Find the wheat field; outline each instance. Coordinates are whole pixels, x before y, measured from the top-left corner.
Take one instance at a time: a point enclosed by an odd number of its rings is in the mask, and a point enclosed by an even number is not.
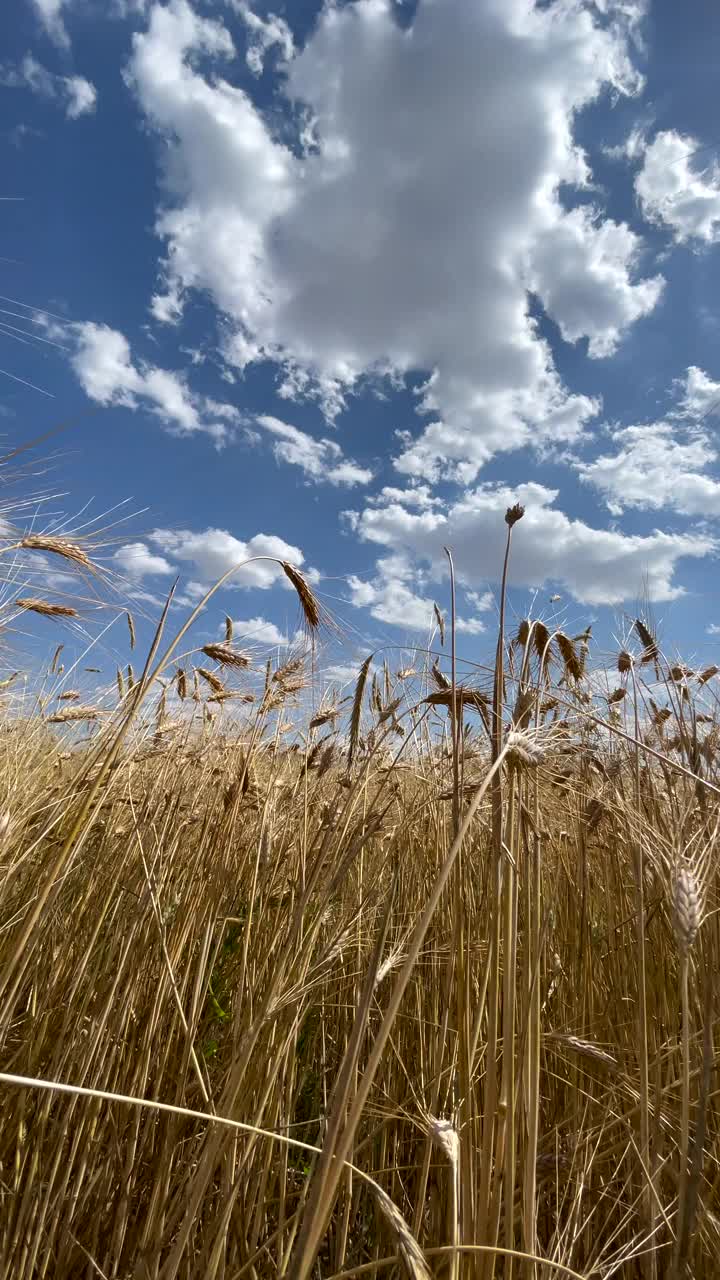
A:
[[[95,701],[61,663],[62,633],[83,611],[34,583],[32,596],[6,585],[2,610],[11,623],[31,611],[50,639],[37,697],[18,699],[12,646],[0,692],[0,1275],[3,1280],[79,1277],[127,1280],[377,1277],[517,1278],[716,1277],[720,1263],[717,840],[720,806],[718,668],[696,671],[666,658],[647,617],[634,620],[624,649],[598,660],[589,631],[569,636],[538,617],[511,620],[501,587],[496,662],[489,669],[456,659],[452,619],[439,616],[429,644],[403,669],[387,654],[367,654],[350,689],[320,695],[316,677],[330,617],[297,568],[283,566],[305,621],[308,645],[266,665],[236,646],[229,621],[223,641],[192,650],[188,627],[167,607],[148,653],[139,656],[130,615],[126,660]],[[68,538],[5,532],[4,557],[51,557],[85,582],[93,572],[92,549]],[[522,510],[507,512],[507,560],[522,531]],[[193,613],[221,622],[214,592]]]

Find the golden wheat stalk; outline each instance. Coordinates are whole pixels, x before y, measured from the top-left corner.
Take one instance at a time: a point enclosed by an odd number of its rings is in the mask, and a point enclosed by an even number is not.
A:
[[[575,681],[579,681],[582,677],[584,672],[584,662],[578,654],[572,640],[562,632],[558,631],[555,638],[564,666],[565,675]]]
[[[321,727],[329,723],[333,723],[340,714],[339,708],[330,708],[315,715],[310,721],[308,727],[311,730]]]
[[[48,723],[60,723],[80,721],[97,721],[100,717],[100,713],[99,709],[91,706],[71,706],[58,711],[48,718]]]
[[[563,1045],[579,1055],[590,1058],[608,1067],[617,1068],[618,1064],[617,1059],[609,1052],[603,1049],[595,1043],[567,1033],[553,1032],[546,1035],[546,1040]]]
[[[452,1245],[457,1248],[460,1238],[459,1203],[460,1147],[460,1139],[456,1128],[450,1120],[428,1115],[427,1120],[427,1128],[432,1141],[440,1150],[450,1165],[450,1178],[449,1229]],[[450,1280],[457,1280],[460,1274],[460,1255],[455,1251],[450,1260]]]
[[[78,611],[72,607],[47,601],[37,598],[28,597],[26,598],[19,598],[15,601],[16,607],[44,616],[55,617],[78,617]]]
[[[351,715],[348,754],[348,764],[352,765],[359,743],[363,700],[373,654],[371,653],[363,662],[360,668],[354,694]]]
[[[286,561],[281,561],[281,566],[285,574],[295,589],[299,599],[306,625],[311,632],[317,631],[323,619],[323,612],[319,603],[305,578],[293,565]]]
[[[383,1189],[374,1184],[373,1191],[378,1207],[388,1227],[402,1261],[411,1280],[432,1280],[432,1274],[428,1267],[421,1249],[399,1209]]]
[[[378,967],[374,982],[376,990],[386,978],[405,958],[405,953],[401,944],[391,950]]]
[[[202,647],[202,652],[208,657],[220,664],[229,667],[244,669],[250,665],[250,660],[248,656],[234,649],[228,643],[208,643]]]
[[[702,923],[703,913],[703,892],[701,882],[690,862],[681,862],[675,869],[672,882],[672,908],[676,939],[681,956],[688,956],[693,946]]]
[[[657,641],[648,627],[642,619],[637,618],[634,625],[637,633],[644,647],[641,657],[641,663],[657,662],[659,658],[659,650]]]
[[[64,538],[46,534],[27,534],[22,537],[19,545],[24,549],[41,551],[57,555],[80,565],[85,568],[92,569],[93,565],[87,554],[79,545]]]
[[[210,687],[214,693],[221,693],[225,692],[225,687],[223,683],[214,673],[203,667],[198,667],[196,670],[197,675],[201,677]]]

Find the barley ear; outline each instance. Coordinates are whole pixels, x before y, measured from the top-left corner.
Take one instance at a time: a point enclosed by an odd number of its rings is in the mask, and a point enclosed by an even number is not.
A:
[[[433,606],[434,614],[438,628],[441,646],[444,646],[445,640],[445,628],[443,616],[440,611],[436,603]]]
[[[513,525],[523,518],[525,512],[525,508],[521,504],[517,503],[507,509],[505,515],[505,522],[511,529]]]
[[[513,643],[520,647],[524,647],[527,645],[530,634],[530,620],[526,618],[521,620]]]
[[[214,693],[221,693],[225,691],[225,687],[222,681],[214,673],[203,667],[197,667],[197,675],[203,678],[210,687]]]
[[[556,641],[564,666],[565,676],[576,682],[582,678],[584,664],[577,652],[573,641],[562,632],[557,632]]]
[[[85,568],[92,569],[93,565],[85,551],[79,545],[64,538],[51,535],[37,534],[28,534],[21,539],[20,546],[25,549],[48,552],[74,562]]]
[[[15,601],[16,607],[44,616],[55,617],[79,617],[78,612],[75,608],[50,602],[36,598],[19,598]]]
[[[459,1137],[456,1129],[450,1120],[429,1116],[428,1121],[428,1129],[432,1140],[453,1167],[457,1167],[459,1160]]]
[[[213,643],[206,644],[202,648],[202,652],[220,665],[235,668],[247,668],[250,664],[250,658],[239,651],[234,649],[227,643]]]
[[[98,709],[90,706],[72,706],[63,709],[48,717],[48,723],[62,723],[74,721],[95,721],[99,719],[100,713]]]
[[[702,923],[702,888],[692,867],[686,863],[681,863],[675,871],[672,884],[672,897],[673,919],[677,944],[682,958],[689,956]]]
[[[280,561],[281,565],[285,574],[295,589],[298,597],[307,627],[313,633],[319,629],[322,618],[321,607],[304,576],[291,564],[286,561]]]
[[[548,662],[550,655],[550,634],[545,624],[540,620],[536,619],[533,623],[532,630],[532,635],[536,653],[543,666]]]
[[[399,1209],[387,1194],[378,1185],[373,1185],[373,1190],[378,1207],[391,1233],[410,1280],[432,1280],[432,1274],[428,1267],[421,1249]]]
[[[659,657],[659,649],[656,639],[641,618],[635,620],[635,629],[644,647],[641,659],[641,663],[657,662]]]
[[[350,732],[348,756],[348,765],[352,764],[356,754],[359,741],[362,706],[364,695],[373,654],[371,653],[364,661],[359,672],[354,695],[350,724]]]

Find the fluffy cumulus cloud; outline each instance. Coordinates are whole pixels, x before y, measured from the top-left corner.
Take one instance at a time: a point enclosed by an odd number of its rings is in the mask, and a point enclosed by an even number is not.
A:
[[[720,516],[720,477],[711,473],[718,456],[712,437],[698,425],[720,412],[720,384],[714,382],[703,370],[692,365],[675,387],[680,396],[678,406],[669,416],[669,420],[619,428],[612,432],[613,451],[601,454],[590,461],[576,461],[575,466],[582,481],[592,486],[603,495],[610,511],[618,516],[626,508],[653,510],[667,508],[689,517]]]
[[[679,415],[692,420],[707,419],[715,415],[720,415],[720,382],[714,381],[710,376],[697,366],[690,366],[684,379],[680,380],[678,386],[682,394],[679,409]]]
[[[593,357],[609,356],[615,351],[623,331],[633,322],[653,309],[662,292],[663,280],[658,276],[632,283],[629,271],[638,258],[642,241],[625,225],[602,219],[586,207],[573,210],[557,221],[538,246],[534,255],[531,283],[568,342],[575,342],[584,336],[589,338],[589,355]]]
[[[244,565],[233,576],[228,585],[268,588],[278,581],[288,583],[283,571],[277,560],[284,560],[298,567],[303,566],[304,558],[301,550],[278,536],[259,533],[244,542],[226,530],[209,528],[198,532],[180,529],[157,529],[149,537],[150,543],[159,553],[180,564],[191,564],[201,582],[211,584],[232,569]]]
[[[122,333],[106,325],[89,322],[63,325],[59,332],[72,343],[71,361],[75,372],[87,396],[101,405],[119,405],[131,408],[143,407],[159,419],[167,429],[180,436],[202,431],[211,436],[217,445],[223,444],[231,437],[233,429],[242,419],[236,407],[193,394],[181,373],[169,371],[145,362],[133,360],[129,343]]]
[[[603,494],[612,513],[618,515],[626,508],[656,510],[666,507],[686,516],[720,515],[720,481],[702,472],[718,458],[707,434],[698,434],[679,441],[675,426],[664,421],[651,424],[627,427],[613,432],[613,441],[617,448],[616,452],[599,456],[591,462],[576,464],[581,479]]]
[[[77,75],[67,76],[52,73],[30,54],[27,54],[17,66],[7,66],[0,68],[0,84],[6,87],[27,89],[39,96],[62,106],[68,119],[73,120],[96,111],[97,93],[95,86],[85,78]]]
[[[640,85],[627,51],[634,14],[626,4],[570,0],[548,7],[521,0],[450,1],[420,4],[408,29],[400,28],[391,0],[365,0],[324,7],[304,48],[293,56],[289,35],[270,18],[253,28],[247,4],[234,0],[261,52],[272,43],[289,62],[283,88],[297,131],[278,136],[245,92],[230,82],[235,51],[226,27],[179,0],[149,8],[147,29],[135,34],[127,76],[143,112],[165,144],[169,193],[156,225],[168,250],[153,313],[165,322],[179,319],[189,290],[206,290],[227,321],[226,355],[239,366],[268,357],[282,368],[282,396],[315,396],[329,415],[337,413],[363,377],[424,377],[417,407],[430,421],[402,443],[395,465],[405,475],[433,480],[443,475],[469,482],[492,453],[536,443],[573,440],[599,408],[598,400],[568,391],[529,311],[529,295],[540,300],[570,343],[586,338],[593,357],[612,353],[627,327],[654,308],[663,285],[659,277],[642,278],[639,238],[626,226],[572,201],[572,193],[592,181],[587,159],[572,137],[575,114],[604,93],[634,93]]]
[[[97,94],[95,86],[83,77],[77,76],[64,78],[67,98],[66,113],[69,119],[76,119],[82,115],[94,112],[96,106]]]
[[[305,644],[305,633],[296,630],[292,638],[274,623],[260,616],[248,619],[234,620],[234,637],[240,643],[246,643],[255,645],[276,646],[286,647],[292,644]]]
[[[115,553],[113,559],[119,570],[129,579],[134,582],[139,581],[148,576],[165,575],[172,572],[172,566],[165,558],[152,552],[143,542],[137,541],[120,546]]]
[[[273,453],[277,460],[300,468],[309,479],[315,482],[325,481],[334,486],[352,487],[369,483],[373,477],[373,472],[344,457],[342,450],[336,442],[328,439],[316,439],[271,415],[259,415],[254,421],[274,438]]]
[[[702,557],[716,549],[712,537],[698,533],[668,533],[656,531],[646,535],[627,535],[619,531],[593,528],[582,520],[572,519],[554,506],[558,492],[530,482],[512,490],[502,485],[482,485],[441,507],[420,511],[398,499],[369,503],[362,512],[349,515],[351,525],[363,539],[387,548],[421,566],[435,580],[445,573],[444,545],[451,545],[460,582],[472,586],[497,577],[504,550],[506,528],[503,517],[507,507],[519,500],[526,508],[524,519],[517,527],[510,567],[510,582],[515,586],[535,587],[560,582],[577,600],[591,605],[614,604],[637,597],[645,587],[655,601],[670,600],[683,593],[674,578],[677,562],[683,557]]]
[[[714,158],[707,164],[707,153],[696,138],[668,129],[658,133],[649,145],[644,146],[643,162],[635,180],[635,189],[644,215],[651,222],[671,229],[676,240],[681,243],[696,241],[712,244],[720,241],[720,167]]]
[[[381,622],[411,631],[428,632],[435,624],[436,601],[430,596],[418,594],[414,587],[424,578],[406,555],[397,554],[378,559],[373,580],[365,580],[353,574],[348,579],[353,606],[369,609],[371,616]],[[456,628],[459,633],[478,634],[486,629],[482,618],[457,616]],[[493,597],[488,593],[482,596],[470,592],[470,601],[478,612],[489,608]]]

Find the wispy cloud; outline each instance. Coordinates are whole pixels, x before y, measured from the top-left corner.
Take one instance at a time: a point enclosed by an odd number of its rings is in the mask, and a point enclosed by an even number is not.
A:
[[[51,72],[28,52],[19,65],[0,67],[0,84],[6,87],[27,89],[38,96],[62,106],[68,119],[75,120],[96,110],[97,90],[90,81],[79,75],[65,76]]]
[[[325,438],[317,439],[293,426],[270,415],[258,415],[255,420],[261,428],[275,437],[273,452],[277,460],[299,467],[309,479],[315,482],[326,482],[332,485],[350,487],[367,484],[373,479],[373,472],[344,457],[341,447],[334,441]]]

